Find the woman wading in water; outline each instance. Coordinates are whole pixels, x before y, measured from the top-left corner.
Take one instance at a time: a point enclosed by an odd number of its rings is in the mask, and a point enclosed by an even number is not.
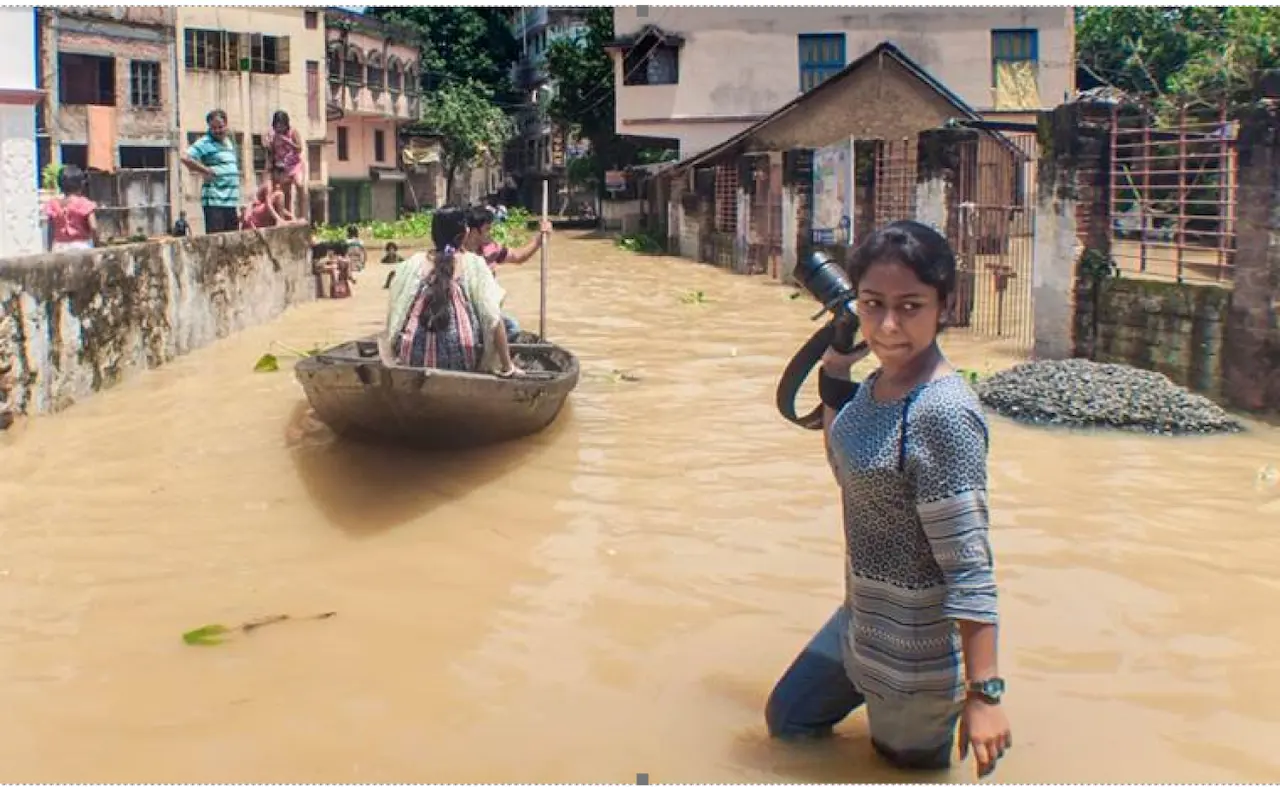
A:
[[[980,776],[990,773],[1013,741],[1000,701],[1004,686],[997,667],[997,594],[988,535],[986,422],[978,398],[943,356],[937,342],[956,277],[955,256],[943,237],[923,224],[904,220],[878,231],[859,247],[848,265],[863,334],[880,365],[855,392],[849,370],[868,353],[826,354],[820,376],[828,457],[842,490],[846,553],[846,600],[791,665],[770,696],[765,717],[775,737],[823,736],[859,706],[866,706],[873,748],[884,758],[903,769],[947,769],[959,722],[961,759],[972,748]]]

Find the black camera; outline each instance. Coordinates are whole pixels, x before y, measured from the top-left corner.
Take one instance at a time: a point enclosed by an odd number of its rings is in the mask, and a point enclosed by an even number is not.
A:
[[[854,349],[854,337],[860,325],[855,309],[856,292],[841,267],[824,252],[816,251],[806,259],[802,259],[797,265],[795,271],[796,278],[833,318],[834,334],[830,346],[838,352],[849,353]],[[820,311],[813,319],[822,316]]]
[[[796,397],[805,379],[821,359],[828,347],[845,354],[855,351],[855,337],[861,325],[855,311],[856,291],[839,265],[823,252],[817,250],[806,259],[799,261],[795,271],[796,279],[824,308],[813,316],[814,320],[829,312],[832,318],[807,341],[790,361],[779,382],[776,394],[776,405],[779,412],[785,419],[806,429],[817,430],[822,428],[822,404],[806,415],[800,417],[795,410]],[[850,391],[857,389],[855,383]]]

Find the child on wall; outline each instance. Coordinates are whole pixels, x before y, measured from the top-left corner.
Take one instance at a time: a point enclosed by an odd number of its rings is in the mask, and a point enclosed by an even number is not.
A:
[[[88,181],[85,172],[75,165],[66,165],[59,174],[58,181],[61,196],[45,205],[44,212],[47,222],[47,246],[51,252],[55,253],[93,249],[99,240],[96,216],[97,204],[83,195]]]

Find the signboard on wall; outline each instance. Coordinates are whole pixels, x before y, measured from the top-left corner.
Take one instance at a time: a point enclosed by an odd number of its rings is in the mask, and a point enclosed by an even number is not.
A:
[[[813,158],[813,204],[812,241],[818,245],[849,245],[853,244],[854,188],[854,145],[851,139],[815,151]]]
[[[605,172],[605,186],[608,191],[621,191],[626,189],[626,172],[623,170],[609,170]]]

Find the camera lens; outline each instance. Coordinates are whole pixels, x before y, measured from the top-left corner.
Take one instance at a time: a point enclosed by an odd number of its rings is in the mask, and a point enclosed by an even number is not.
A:
[[[852,294],[852,288],[843,271],[827,254],[817,251],[797,265],[796,276],[809,292],[824,306],[830,306],[840,300],[847,300]]]

